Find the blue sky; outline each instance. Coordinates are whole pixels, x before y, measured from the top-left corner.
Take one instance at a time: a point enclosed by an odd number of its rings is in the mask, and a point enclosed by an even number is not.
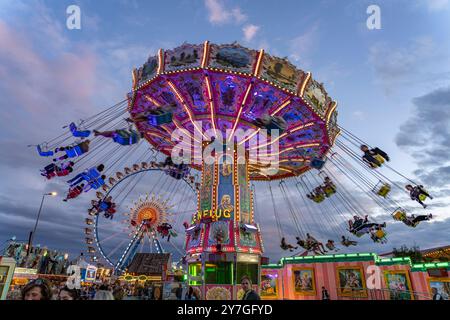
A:
[[[312,73],[314,78],[323,82],[329,93],[339,104],[339,123],[373,145],[380,146],[391,155],[393,167],[425,183],[442,195],[436,208],[439,218],[414,233],[403,228],[396,228],[388,246],[419,244],[422,248],[448,244],[450,224],[448,206],[450,171],[450,127],[450,4],[449,0],[341,1],[336,0],[310,1],[228,1],[224,0],[168,1],[31,1],[1,0],[0,5],[0,91],[2,97],[0,122],[3,127],[0,169],[3,178],[0,188],[0,243],[14,234],[19,238],[26,238],[32,226],[42,192],[62,187],[56,183],[45,184],[36,170],[43,164],[26,145],[40,142],[60,134],[62,126],[70,121],[91,115],[123,99],[131,84],[131,69],[140,65],[159,48],[172,48],[184,42],[201,43],[206,40],[216,43],[239,42],[245,46],[257,49],[263,48],[271,54],[288,58],[297,66]],[[75,254],[83,249],[81,229],[83,223],[80,211],[87,204],[82,201],[69,209],[59,201],[48,201],[40,228],[39,243],[66,249]],[[81,8],[82,30],[66,29],[66,7],[74,3]],[[381,8],[381,30],[370,30],[366,27],[367,7],[373,3]],[[277,257],[280,253],[275,245],[268,248],[268,254]],[[359,250],[381,251],[368,245]],[[69,223],[62,226],[59,220],[68,219]]]

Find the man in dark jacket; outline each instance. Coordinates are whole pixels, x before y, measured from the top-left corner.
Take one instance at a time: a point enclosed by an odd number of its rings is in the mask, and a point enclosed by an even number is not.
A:
[[[322,286],[322,300],[330,300],[330,297],[328,292],[324,286]]]
[[[375,168],[380,167],[385,160],[390,161],[389,157],[385,152],[378,148],[374,148],[370,149],[367,145],[361,145],[360,149],[365,153],[362,157],[363,161],[364,161],[369,164],[370,168]]]
[[[247,276],[243,276],[241,280],[241,284],[242,288],[244,291],[245,292],[242,300],[261,300],[259,295],[252,289],[252,283],[249,277]]]

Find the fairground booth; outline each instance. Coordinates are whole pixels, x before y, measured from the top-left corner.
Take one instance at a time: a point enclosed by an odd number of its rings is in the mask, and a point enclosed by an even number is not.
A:
[[[28,244],[26,243],[11,241],[7,246],[4,252],[4,256],[14,260],[15,262],[15,267],[11,285],[12,289],[15,286],[21,286],[27,284],[31,279],[44,278],[54,282],[65,282],[67,279],[66,271],[70,263],[68,254],[59,251],[37,246],[33,247],[28,250]]]
[[[410,258],[381,258],[373,253],[356,253],[354,254],[341,254],[282,258],[279,264],[271,264],[262,266],[262,271],[260,292],[262,299],[317,300],[322,299],[323,289],[327,291],[331,300],[359,299],[364,300],[431,300],[436,293],[441,294],[444,299],[449,299],[450,291],[450,262],[440,262],[421,264],[412,264]]]

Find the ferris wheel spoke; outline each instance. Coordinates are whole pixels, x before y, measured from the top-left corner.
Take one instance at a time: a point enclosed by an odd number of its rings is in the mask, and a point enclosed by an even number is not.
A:
[[[127,241],[127,239],[123,239],[119,244],[110,251],[107,255],[107,257],[111,257],[114,253],[116,253],[121,246]]]
[[[118,261],[115,265],[115,269],[121,269],[121,266],[130,253],[130,251],[134,249],[137,242],[141,240],[142,232],[145,223],[143,220],[139,226],[136,231],[135,234]]]
[[[121,231],[119,231],[103,239],[99,240],[98,239],[98,243],[102,243],[116,237],[117,236],[121,234],[123,234],[123,232]]]

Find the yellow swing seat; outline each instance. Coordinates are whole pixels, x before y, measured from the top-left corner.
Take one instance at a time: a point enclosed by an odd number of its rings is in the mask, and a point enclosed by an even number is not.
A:
[[[393,216],[394,220],[398,221],[402,221],[406,219],[406,212],[403,210],[396,210],[398,211],[394,212]]]
[[[419,200],[423,202],[427,197],[426,195],[422,194],[420,194],[418,198],[419,198]]]
[[[382,156],[377,154],[377,155],[372,156],[377,160],[378,160],[380,164],[382,164],[386,161],[385,160]]]
[[[382,239],[386,236],[386,232],[384,230],[380,229],[379,231],[378,229],[375,233],[376,237],[380,239]]]
[[[386,184],[382,186],[381,186],[377,193],[380,196],[386,198],[386,197],[391,190],[391,189],[390,185]]]
[[[318,203],[322,202],[325,198],[326,197],[322,194],[318,195],[316,195],[313,197],[313,201],[317,203]]]
[[[328,197],[333,194],[336,193],[336,189],[330,186],[328,186],[323,189],[327,197]]]

